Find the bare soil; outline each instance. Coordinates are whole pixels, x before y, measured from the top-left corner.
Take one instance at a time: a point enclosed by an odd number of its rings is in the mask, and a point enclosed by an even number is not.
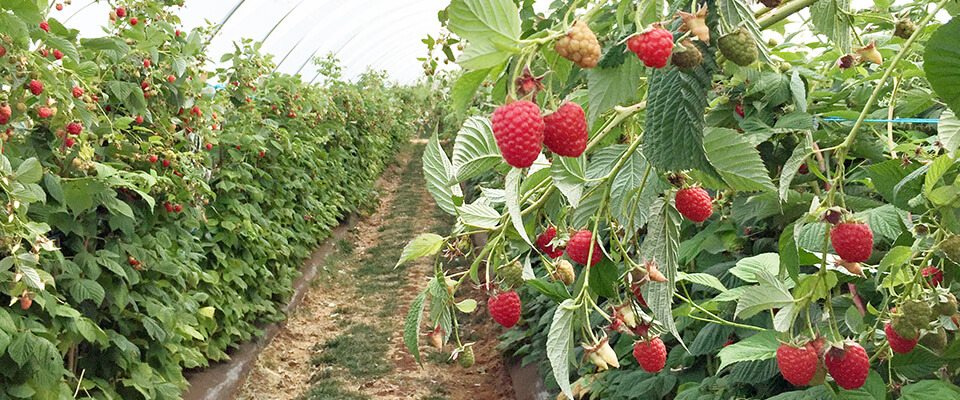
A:
[[[441,350],[429,348],[425,336],[421,341],[422,366],[417,364],[403,342],[403,326],[410,303],[426,286],[433,269],[433,259],[425,258],[393,270],[402,245],[420,233],[448,229],[451,220],[439,211],[428,193],[419,167],[423,143],[408,146],[384,173],[377,186],[381,194],[376,211],[361,220],[352,231],[352,243],[337,243],[338,253],[322,261],[324,270],[305,295],[301,306],[290,312],[289,319],[262,353],[235,398],[240,399],[301,399],[314,400],[330,398],[413,399],[435,400],[450,399],[494,400],[512,398],[514,394],[509,372],[502,355],[494,348],[502,329],[486,317],[486,298],[478,288],[460,287],[456,299],[473,298],[481,305],[472,315],[459,317],[465,332],[470,332],[469,341],[475,341],[475,366],[465,369],[448,359],[453,347],[449,343]],[[369,347],[353,339],[360,337],[357,327],[370,328],[363,336],[375,335],[381,354],[358,354],[331,361],[329,355],[349,344],[360,352]],[[421,332],[428,330],[429,315],[425,315]]]

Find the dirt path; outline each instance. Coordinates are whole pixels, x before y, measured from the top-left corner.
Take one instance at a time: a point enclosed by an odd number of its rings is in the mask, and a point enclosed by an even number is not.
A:
[[[453,348],[448,344],[441,352],[420,343],[424,363],[422,369],[405,348],[401,332],[409,304],[426,285],[432,268],[432,262],[426,259],[394,269],[399,253],[408,240],[423,232],[448,233],[453,220],[437,208],[427,192],[421,169],[422,142],[408,146],[398,158],[398,162],[388,167],[378,184],[380,202],[375,212],[364,219],[350,232],[354,235],[336,242],[337,252],[323,261],[323,271],[305,295],[302,306],[292,312],[287,323],[260,355],[254,368],[235,398],[240,399],[300,399],[309,400],[398,399],[451,400],[468,399],[487,400],[512,398],[513,388],[502,356],[494,349],[500,329],[486,317],[485,300],[479,291],[462,288],[457,294],[458,300],[469,296],[482,305],[473,314],[461,317],[470,341],[475,341],[476,365],[466,370],[448,359]],[[465,267],[463,259],[450,264]]]

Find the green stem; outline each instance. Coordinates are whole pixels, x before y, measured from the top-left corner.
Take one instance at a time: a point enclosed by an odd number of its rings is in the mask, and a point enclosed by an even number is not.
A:
[[[761,29],[765,29],[779,22],[789,16],[805,8],[814,4],[818,0],[795,0],[775,10],[773,10],[765,16],[757,20],[758,23]]]

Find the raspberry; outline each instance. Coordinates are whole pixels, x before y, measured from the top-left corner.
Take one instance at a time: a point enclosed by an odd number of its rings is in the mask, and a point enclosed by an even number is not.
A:
[[[117,7],[115,11],[116,11],[116,15],[122,18],[127,16],[125,8],[121,7]]]
[[[683,216],[695,222],[701,222],[710,217],[713,213],[712,200],[709,194],[702,187],[694,187],[685,189],[678,191],[675,198],[675,207]]]
[[[156,163],[158,160],[158,156],[156,155],[150,155],[149,158],[149,162],[152,163]]]
[[[581,21],[576,21],[567,34],[556,42],[555,49],[559,55],[575,63],[580,67],[585,69],[595,67],[601,55],[601,49],[596,36],[590,29],[587,24]]]
[[[740,29],[723,36],[718,40],[718,46],[723,56],[738,65],[743,66],[747,66],[753,63],[758,57],[758,50],[757,45],[753,36],[745,27],[740,27]]]
[[[913,340],[917,338],[919,332],[917,328],[912,325],[902,316],[893,316],[888,324],[890,328],[899,338],[907,340]]]
[[[512,288],[518,287],[523,285],[524,281],[522,277],[522,265],[517,261],[512,262],[501,266],[497,269],[497,274],[501,279],[504,285],[504,286]]]
[[[37,111],[39,117],[42,118],[47,118],[52,114],[52,110],[50,108],[46,107],[39,107]]]
[[[71,134],[74,135],[78,135],[82,132],[82,127],[83,126],[78,123],[70,123],[66,126],[66,130]]]
[[[206,148],[208,151],[213,149],[213,145],[211,143],[207,143],[206,146]]]
[[[162,162],[163,167],[169,167],[171,163],[170,160],[164,159]]]
[[[176,78],[174,75],[169,75],[167,78],[168,82],[172,83],[175,82]]]
[[[556,228],[551,226],[537,237],[537,244],[539,249],[551,258],[555,258],[559,257],[564,253],[563,249],[556,246],[551,246],[550,243],[557,235]]]
[[[499,324],[507,328],[513,327],[519,321],[521,310],[521,304],[520,299],[516,291],[511,291],[499,294],[493,297],[488,300],[488,308],[492,318]]]
[[[682,50],[673,52],[672,60],[672,64],[682,69],[686,69],[695,67],[701,64],[703,60],[700,50],[688,39],[685,39],[681,42]]]
[[[529,101],[521,100],[497,108],[492,117],[492,127],[495,139],[504,159],[508,164],[517,168],[525,168],[531,166],[539,155],[544,136],[544,121],[540,114],[540,108],[534,103]]]
[[[129,21],[132,26],[138,25],[136,24],[139,22],[138,18],[134,17],[132,18]]]
[[[0,45],[0,57],[6,56],[5,55],[7,50],[1,43]]]
[[[4,102],[5,103],[0,103],[0,125],[6,124],[9,120],[9,118],[12,114],[12,110],[9,104]]]
[[[654,26],[630,38],[627,43],[629,49],[634,52],[647,67],[662,68],[666,66],[671,54],[673,46],[673,35],[667,30],[658,26]]]
[[[150,68],[151,64],[151,60],[147,59],[146,58],[143,62],[144,67],[146,68]]]
[[[66,147],[69,148],[73,147],[73,146],[75,143],[75,139],[70,137],[69,137],[64,140],[64,142]]]
[[[808,343],[805,346],[798,348],[785,344],[780,346],[777,350],[776,357],[777,363],[783,377],[795,386],[801,386],[809,384],[817,371],[818,358],[817,351],[812,344]]]
[[[590,243],[592,240],[592,232],[589,230],[582,230],[575,233],[568,242],[566,248],[566,253],[571,260],[580,264],[586,265],[589,257],[591,262],[590,265],[591,267],[597,264],[603,256],[601,246],[596,242],[593,243],[593,249],[592,256],[590,256]]]
[[[460,366],[464,368],[468,368],[474,365],[475,361],[475,355],[472,346],[466,346],[460,354],[459,359]]]
[[[922,269],[921,273],[924,277],[928,277],[927,279],[930,286],[940,286],[943,279],[943,273],[938,267],[929,266]]]
[[[633,354],[637,361],[645,371],[653,373],[661,371],[664,368],[667,354],[665,346],[662,340],[658,337],[654,337],[648,341],[639,341],[635,343]]]
[[[743,118],[745,117],[745,109],[742,103],[735,105],[735,110],[736,114]]]
[[[47,32],[51,31],[50,30],[50,26],[48,22],[46,21],[42,21],[39,25],[41,29]]]
[[[869,226],[863,223],[850,222],[846,222],[835,226],[830,231],[830,237],[831,243],[838,256],[845,261],[855,263],[864,262],[868,260],[872,252],[873,246],[873,234]]]
[[[955,263],[960,263],[960,236],[955,235],[947,238],[940,243],[940,249],[944,254],[949,259]]]
[[[566,102],[558,108],[556,112],[543,117],[544,125],[544,144],[555,154],[568,157],[579,157],[585,150],[588,138],[587,124],[584,111],[578,103]]]
[[[917,342],[916,336],[911,340],[906,339],[898,335],[898,333],[892,328],[891,323],[885,323],[884,331],[887,337],[888,342],[891,349],[893,352],[901,354],[905,354],[913,350]]]
[[[923,346],[935,351],[940,354],[945,350],[948,343],[947,333],[943,327],[939,327],[935,331],[926,333],[920,337],[919,342]]]
[[[932,309],[931,305],[925,301],[918,299],[912,299],[904,302],[902,306],[903,314],[906,322],[916,328],[925,328],[929,323],[931,319]]]
[[[941,296],[941,298],[937,305],[933,307],[933,311],[937,312],[940,316],[951,316],[957,313],[958,303],[957,299],[952,293],[948,293]]]
[[[53,52],[54,57],[56,60],[60,60],[62,59],[64,55],[62,52],[63,51],[57,50],[55,49]]]
[[[29,87],[31,91],[34,95],[38,96],[43,93],[43,83],[37,80],[31,80],[29,83]]]
[[[835,347],[828,351],[824,361],[830,374],[838,385],[847,390],[854,390],[859,388],[864,384],[869,372],[869,364],[868,357],[864,349],[858,344],[854,342],[850,342],[841,347]]]
[[[72,94],[75,98],[79,98],[83,96],[84,92],[84,91],[81,87],[77,86],[74,86],[72,90]]]
[[[173,212],[174,210],[174,206],[168,202],[167,201],[164,205],[167,211],[169,212]]]
[[[902,19],[896,23],[895,27],[894,36],[899,37],[903,39],[908,39],[914,34],[917,29],[917,25],[908,19]]]
[[[571,263],[565,260],[560,260],[557,265],[556,270],[554,274],[554,279],[561,281],[566,285],[570,285],[574,283],[576,277],[574,269]]]

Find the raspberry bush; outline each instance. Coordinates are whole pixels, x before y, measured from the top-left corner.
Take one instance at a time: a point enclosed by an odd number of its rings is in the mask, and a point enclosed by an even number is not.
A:
[[[440,34],[463,51],[448,54],[464,71],[452,75],[448,106],[463,122],[448,156],[433,138],[424,157],[424,172],[437,205],[459,219],[451,236],[420,235],[403,250],[399,262],[436,255],[431,287],[415,301],[405,327],[405,342],[418,359],[420,333],[442,328],[462,348],[457,318],[485,305],[438,294],[443,284],[479,286],[494,296],[509,289],[496,274],[501,266],[521,263],[521,319],[501,337],[508,353],[538,364],[549,389],[566,397],[615,398],[957,398],[960,366],[956,296],[960,289],[960,212],[957,153],[960,124],[954,113],[960,109],[960,22],[956,5],[948,0],[875,4],[866,9],[815,0],[756,3],[737,0],[660,2],[554,2],[541,14],[532,2],[454,0],[439,15],[447,32]],[[514,126],[538,126],[574,102],[584,110],[588,136],[583,151],[569,152],[552,139],[572,137],[574,123],[548,131],[542,147],[535,132],[522,134],[522,145],[505,145],[501,109],[518,103],[535,105]],[[585,27],[595,34],[601,51],[597,65],[571,62],[571,34]],[[446,258],[463,254],[474,261],[466,270],[447,268]],[[499,319],[500,302],[486,304]],[[590,268],[584,254],[594,249]],[[420,313],[430,304],[427,322]]]

